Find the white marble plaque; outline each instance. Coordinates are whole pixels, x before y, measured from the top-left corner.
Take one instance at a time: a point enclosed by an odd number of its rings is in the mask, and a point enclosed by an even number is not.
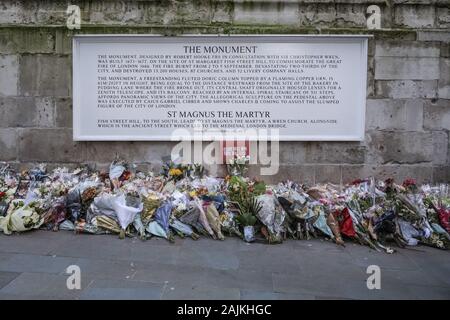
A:
[[[177,129],[192,129],[196,121],[202,122],[203,130],[279,130],[279,140],[315,141],[359,141],[364,139],[367,63],[367,36],[193,36],[171,37],[132,35],[85,35],[73,37],[73,98],[74,104],[73,131],[75,140],[173,140],[173,132]]]

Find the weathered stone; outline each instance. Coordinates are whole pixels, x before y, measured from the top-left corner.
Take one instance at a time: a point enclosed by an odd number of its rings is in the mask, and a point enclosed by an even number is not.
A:
[[[54,31],[47,28],[41,28],[37,29],[33,28],[0,28],[0,53],[50,53],[54,51],[55,39]]]
[[[299,17],[300,25],[304,26],[325,27],[366,27],[365,6],[357,4],[350,4],[344,3],[340,4],[330,3],[316,3],[312,4],[300,4],[299,9]]]
[[[17,95],[18,87],[18,82],[19,64],[17,55],[0,55],[0,96],[4,96]]]
[[[438,165],[446,164],[447,163],[447,159],[449,144],[449,140],[448,133],[444,131],[433,131],[432,133],[433,149],[433,164]]]
[[[274,3],[270,2],[254,2],[240,1],[234,3],[234,17],[233,22],[240,24],[261,24],[276,25],[280,24],[287,25],[294,25],[299,23],[298,4],[292,3],[278,2]]]
[[[162,163],[162,157],[166,156],[170,156],[172,148],[175,143],[173,142],[162,142],[157,141],[153,142],[89,142],[86,146],[87,161],[96,162],[110,162],[116,154],[121,157],[129,161],[140,163]]]
[[[300,142],[282,141],[279,142],[280,156],[279,160],[281,164],[301,164],[307,162],[307,157],[311,150],[311,144],[307,142]]]
[[[430,80],[439,79],[439,58],[422,58],[390,57],[375,57],[375,80]]]
[[[448,166],[439,166],[433,167],[433,183],[449,183],[450,181],[450,166],[446,165]]]
[[[395,19],[395,23],[401,27],[420,28],[428,28],[434,26],[435,14],[435,10],[434,6],[426,5],[400,5],[395,7],[394,11]]]
[[[314,184],[315,178],[315,174],[314,165],[280,165],[279,169],[277,174],[273,175],[262,175],[260,170],[261,166],[253,165],[249,167],[248,177],[256,177],[261,180],[267,183],[271,184],[275,184],[285,180],[298,181],[302,183],[309,184]]]
[[[57,97],[62,96],[70,96],[71,84],[71,62],[68,56],[46,55],[37,54],[39,55],[26,55],[22,56],[20,66],[20,94],[27,96],[34,96],[38,95],[43,96],[53,96]]]
[[[137,3],[137,2],[128,1],[119,3],[115,2],[95,2],[90,6],[89,15],[89,22],[95,24],[135,24],[142,23],[144,19],[144,15],[146,11],[144,7],[146,5],[141,2]]]
[[[415,80],[397,80],[391,81],[375,80],[375,96],[378,97],[398,99],[409,98],[437,98],[437,80],[413,81]]]
[[[409,132],[379,131],[377,132],[373,132],[368,135],[369,138],[368,145],[371,151],[370,159],[372,163],[391,164],[409,164],[431,162],[433,161],[435,156],[433,153],[436,151],[433,142],[433,134],[430,132]]]
[[[64,129],[21,129],[19,136],[19,158],[23,161],[61,162],[83,162],[85,158],[84,156],[83,143],[73,141],[72,136],[72,130]]]
[[[427,57],[436,58],[440,56],[440,42],[432,42],[426,43],[411,41],[400,41],[386,40],[384,41],[377,41],[375,48],[375,56],[378,57]]]
[[[423,31],[419,30],[418,32],[417,30],[417,40],[422,41],[437,41],[446,42],[446,43],[450,42],[450,32],[445,30],[439,31]]]
[[[375,60],[373,56],[369,56],[368,58],[367,77],[366,96],[366,98],[370,97],[374,97],[375,93],[375,81],[374,77],[375,73]]]
[[[307,160],[307,163],[324,164],[331,164],[350,163],[348,164],[364,163],[365,160],[366,146],[359,142],[310,142],[310,152],[307,152],[306,156]]]
[[[431,183],[433,180],[433,166],[415,165],[351,165],[344,165],[342,168],[342,181],[344,184],[349,183],[355,180],[373,176],[378,179],[383,180],[388,178],[392,178],[399,183],[408,178],[414,177],[418,183]]]
[[[314,171],[315,169],[315,183],[331,183],[340,184],[341,182],[341,166],[339,165],[316,165]]]
[[[422,130],[423,118],[423,107],[424,101],[419,99],[409,100],[373,99],[368,99],[366,107],[366,130],[397,130],[420,131]]]
[[[439,88],[438,89],[438,94],[439,98],[446,99],[450,99],[450,59],[446,59],[442,58],[440,60],[440,76],[438,84]]]
[[[450,130],[450,100],[439,99],[434,103],[430,101],[427,101],[424,106],[424,114],[423,112],[424,120],[424,128],[427,130]]]
[[[440,48],[440,56],[443,57],[449,58],[450,56],[450,43],[443,43],[442,41]]]
[[[3,161],[12,161],[17,159],[17,134],[16,129],[10,128],[6,129],[0,128],[0,160]]]
[[[235,5],[231,2],[225,1],[217,1],[212,4],[213,5],[212,12],[212,19],[211,19],[213,23],[231,23],[233,18],[234,6]]]
[[[172,24],[185,25],[207,24],[211,22],[212,17],[211,2],[207,0],[201,0],[197,1],[178,1],[170,2],[170,5],[166,11],[159,13],[163,18],[163,24],[168,25]],[[160,6],[155,6],[156,10],[160,11]]]
[[[71,54],[72,52],[72,34],[69,32],[60,29],[56,31],[55,36],[55,52],[58,54]]]
[[[58,127],[63,127],[72,128],[73,120],[73,113],[72,100],[69,98],[57,98],[55,102],[55,126]]]
[[[436,12],[437,20],[436,18],[437,27],[442,28],[449,28],[450,26],[450,7],[438,7],[436,8]]]
[[[54,124],[54,105],[50,98],[16,97],[9,97],[5,98],[0,98],[0,127],[52,127]]]

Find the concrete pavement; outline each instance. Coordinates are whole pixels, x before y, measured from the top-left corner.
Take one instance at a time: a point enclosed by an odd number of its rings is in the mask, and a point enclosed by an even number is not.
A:
[[[366,247],[350,243],[344,248],[324,240],[298,241],[291,240],[279,245],[247,244],[239,239],[227,237],[225,241],[178,239],[172,244],[162,239],[153,238],[144,242],[138,239],[119,240],[115,235],[77,235],[68,231],[52,232],[39,230],[10,236],[0,235],[0,299],[450,299],[450,252],[422,246],[408,249],[400,249],[393,255],[375,252]],[[368,265],[378,265],[381,269],[381,290],[368,290],[366,284],[367,275],[366,270]],[[81,290],[68,290],[66,268],[71,265],[78,265],[81,271]]]

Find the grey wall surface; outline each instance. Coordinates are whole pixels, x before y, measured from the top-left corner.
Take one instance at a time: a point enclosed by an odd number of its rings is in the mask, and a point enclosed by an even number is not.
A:
[[[364,142],[282,142],[280,146],[281,169],[278,175],[263,179],[274,181],[287,178],[308,183],[329,181],[337,183],[373,175],[382,178],[392,176],[399,180],[413,176],[420,182],[450,181],[450,155],[449,140],[450,118],[450,2],[446,0],[345,0],[223,1],[217,0],[183,1],[25,1],[2,0],[0,4],[0,161],[7,161],[22,169],[40,162],[49,162],[49,168],[62,165],[76,166],[79,162],[105,167],[116,154],[136,163],[141,167],[158,169],[161,165],[161,156],[169,155],[173,142],[74,142],[72,138],[71,37],[77,33],[145,33],[171,35],[190,34],[374,34],[369,44],[366,136]],[[380,5],[382,15],[382,30],[366,30],[366,8],[372,4]],[[82,29],[71,31],[66,28],[66,9],[69,4],[79,5],[82,12]],[[251,174],[258,174],[257,168],[251,168]]]

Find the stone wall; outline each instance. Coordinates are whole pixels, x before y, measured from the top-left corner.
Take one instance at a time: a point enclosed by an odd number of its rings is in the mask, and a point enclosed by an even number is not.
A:
[[[38,162],[48,162],[50,167],[61,165],[74,165],[81,162],[103,167],[117,154],[146,167],[158,169],[161,164],[161,156],[169,155],[173,142],[72,142],[71,64],[71,36],[76,33],[146,33],[170,35],[187,34],[320,34],[374,34],[369,44],[366,136],[364,142],[282,142],[280,146],[281,169],[277,176],[264,178],[271,181],[288,178],[312,183],[326,181],[347,182],[353,179],[373,175],[383,178],[393,176],[399,180],[411,176],[422,182],[450,181],[450,153],[449,140],[450,118],[450,2],[446,0],[336,0],[229,1],[215,0],[185,1],[25,1],[3,0],[0,4],[0,161],[8,161],[21,168],[30,166]],[[68,4],[78,4],[82,12],[82,29],[71,31],[66,28],[66,11]],[[380,5],[382,16],[382,30],[366,30],[366,8],[372,4]]]

